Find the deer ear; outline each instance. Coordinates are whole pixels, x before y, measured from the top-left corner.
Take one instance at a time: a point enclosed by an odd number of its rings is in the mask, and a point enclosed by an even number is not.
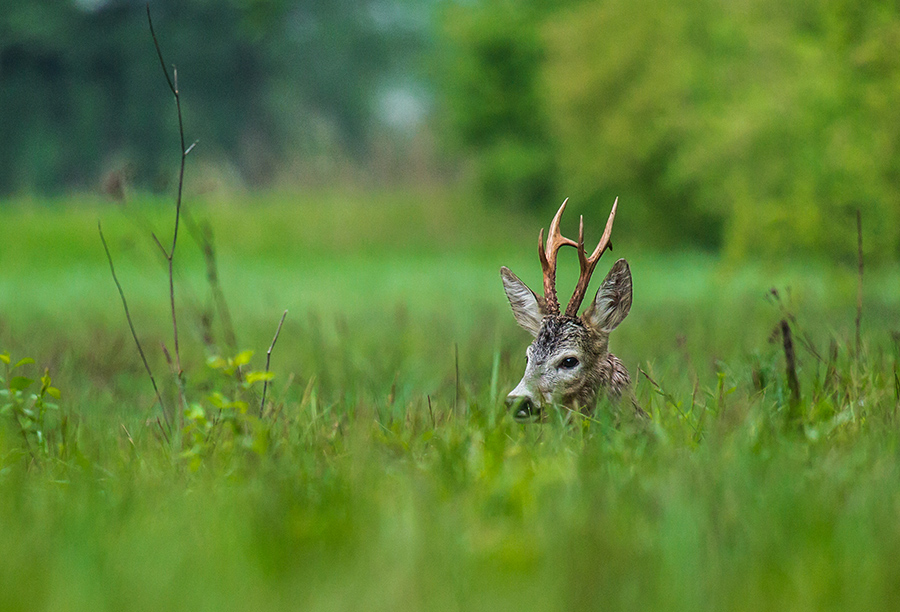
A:
[[[619,259],[613,266],[601,285],[593,301],[582,316],[585,322],[605,332],[609,332],[616,328],[629,313],[632,303],[632,279],[626,259]]]
[[[540,329],[544,312],[538,297],[514,274],[504,266],[500,271],[505,291],[516,320],[521,327],[536,337]]]

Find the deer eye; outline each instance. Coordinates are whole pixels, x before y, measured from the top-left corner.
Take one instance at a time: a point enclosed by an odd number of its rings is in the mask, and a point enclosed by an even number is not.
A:
[[[578,358],[570,356],[565,358],[560,362],[558,367],[564,369],[571,369],[577,366],[579,363]]]

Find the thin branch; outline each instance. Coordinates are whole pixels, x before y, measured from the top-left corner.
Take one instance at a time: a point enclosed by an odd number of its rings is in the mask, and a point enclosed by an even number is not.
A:
[[[267,352],[267,354],[265,373],[269,374],[271,354],[279,336],[288,311],[286,309],[282,316],[270,346]],[[262,417],[265,404],[268,382],[267,378],[264,382],[261,402],[260,405],[260,417]]]
[[[176,248],[180,221],[186,157],[196,143],[192,144],[190,148],[186,150],[179,90],[177,68],[173,68],[173,77],[170,78],[152,22],[149,3],[146,8],[149,27],[156,51],[168,85],[175,99],[178,121],[180,144],[180,162],[178,186],[176,200],[175,221],[171,248],[167,251],[160,246],[166,256],[168,266],[170,303],[173,331],[176,376],[180,399],[183,407],[185,403],[183,377],[183,370],[181,365],[178,327],[175,302],[174,277],[173,261]]]
[[[163,437],[168,445],[171,446],[171,443],[170,438],[158,417],[157,416],[156,422]]]
[[[163,254],[164,258],[168,261],[169,257],[168,252],[162,244],[154,232],[151,232],[151,236],[155,243]]]
[[[113,279],[120,295],[129,328],[136,345],[146,371],[149,377],[164,416],[166,418],[167,426],[171,427],[162,397],[139,340],[134,326],[132,320],[124,292],[115,271],[111,254],[100,223],[98,220],[98,229],[100,236],[108,261]]]
[[[148,1],[146,8],[150,30],[161,66],[165,74],[168,85],[171,91],[177,96],[177,91],[170,78],[158,42],[152,23],[149,3]]]
[[[171,256],[168,263],[169,265],[169,278],[170,300],[170,305],[172,317],[174,345],[176,360],[176,374],[180,381],[182,377],[183,371],[181,366],[177,319],[176,315],[174,287],[173,262]]]

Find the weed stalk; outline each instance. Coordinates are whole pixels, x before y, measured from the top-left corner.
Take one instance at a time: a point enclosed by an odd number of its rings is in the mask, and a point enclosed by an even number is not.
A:
[[[780,323],[783,341],[783,345],[786,363],[786,370],[787,382],[790,394],[789,399],[789,409],[788,418],[791,423],[799,423],[800,419],[800,391],[799,380],[797,374],[795,353],[791,330],[787,319],[782,319]]]
[[[171,430],[171,422],[154,376],[147,360],[133,323],[124,292],[116,274],[111,254],[107,242],[103,233],[101,224],[98,220],[98,230],[110,268],[112,276],[120,296],[128,325],[133,338],[146,371],[149,377],[164,417],[166,420],[166,427]],[[157,422],[165,437],[169,438],[161,423],[157,419]]]
[[[146,7],[149,27],[156,51],[168,85],[175,99],[178,122],[180,145],[180,163],[178,185],[176,195],[176,205],[174,227],[171,248],[167,250],[157,237],[153,235],[154,240],[167,261],[169,282],[170,304],[173,331],[174,353],[174,370],[182,412],[186,407],[183,371],[181,361],[177,318],[175,300],[174,277],[174,256],[177,244],[180,220],[186,158],[196,145],[196,141],[186,148],[185,143],[183,121],[178,84],[177,68],[173,67],[173,73],[171,78],[166,66],[156,34],[153,27],[149,4]]]
[[[262,396],[259,412],[259,416],[262,417],[265,404],[268,382],[268,376],[270,369],[271,354],[277,341],[279,336],[288,311],[285,310],[281,318],[272,341],[267,352],[265,371],[266,378],[264,378]]]

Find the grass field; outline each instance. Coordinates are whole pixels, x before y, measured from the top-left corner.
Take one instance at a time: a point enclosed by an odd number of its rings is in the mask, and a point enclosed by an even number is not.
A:
[[[7,409],[0,424],[0,610],[616,610],[894,610],[900,594],[900,464],[898,351],[900,267],[866,270],[860,352],[855,349],[857,270],[805,260],[735,264],[704,253],[629,250],[629,237],[616,238],[615,255],[629,258],[635,283],[634,308],[610,342],[636,379],[636,395],[652,418],[643,422],[604,403],[590,420],[555,418],[542,425],[518,426],[505,412],[501,400],[520,377],[529,336],[514,324],[497,271],[506,264],[533,287],[541,285],[534,241],[544,218],[479,210],[435,194],[274,195],[201,202],[192,215],[209,221],[214,231],[219,277],[237,341],[229,348],[219,316],[204,324],[204,313],[216,312],[203,256],[185,227],[176,252],[176,281],[186,412],[169,432],[130,334],[97,232],[101,220],[136,326],[166,405],[176,406],[179,394],[160,345],[173,352],[166,269],[149,233],[171,240],[171,203],[147,198],[125,208],[82,200],[0,203],[0,353],[36,359],[13,372],[37,380],[47,367],[60,396],[41,418],[15,418]],[[259,371],[283,310],[290,311],[273,354],[265,416],[258,418],[260,382],[247,388],[207,359],[256,350],[241,372]],[[797,348],[801,402],[791,408],[778,323],[790,320]],[[560,293],[574,284],[575,255],[561,256]]]

